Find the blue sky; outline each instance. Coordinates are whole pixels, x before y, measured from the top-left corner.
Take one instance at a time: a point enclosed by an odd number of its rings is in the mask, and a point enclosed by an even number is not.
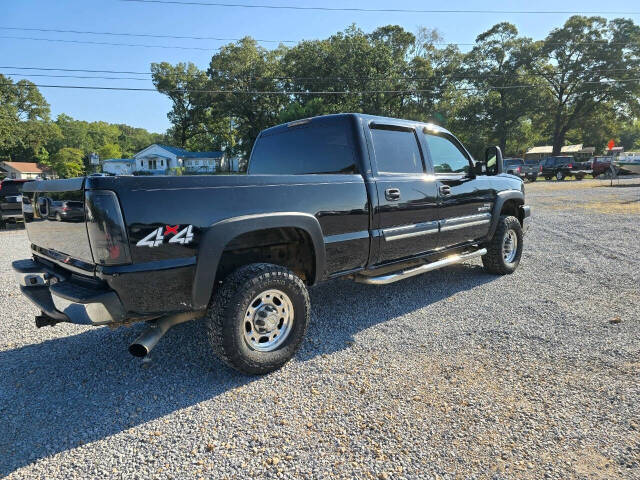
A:
[[[397,24],[414,33],[419,25],[438,29],[447,42],[473,42],[477,35],[499,21],[509,21],[515,24],[522,34],[538,39],[543,38],[550,29],[561,25],[570,15],[560,14],[447,14],[324,12],[129,3],[116,0],[92,1],[4,0],[0,20],[0,27],[40,28],[181,35],[196,35],[238,38],[247,35],[264,39],[291,40],[324,38],[354,23],[367,32],[385,24]],[[0,67],[45,67],[146,72],[151,62],[166,61],[171,62],[190,61],[205,69],[216,48],[226,42],[215,41],[177,40],[0,30],[0,37],[12,36],[192,47],[204,47],[211,50],[190,50],[53,43],[21,39],[0,38]],[[41,88],[51,107],[53,117],[65,112],[75,118],[89,121],[102,120],[114,123],[124,123],[162,133],[169,125],[166,115],[170,107],[169,101],[159,93]],[[445,2],[369,0],[311,2],[307,0],[234,0],[234,3],[308,6],[425,9],[459,9],[597,11],[640,11],[637,0],[606,2],[593,0],[537,1],[471,1]],[[90,85],[128,87],[152,87],[151,81],[50,78],[30,76],[29,80],[39,84]],[[18,79],[23,77],[11,75],[15,70],[0,68],[0,72]],[[640,15],[628,16],[639,23]],[[275,44],[263,43],[267,48]],[[47,72],[60,75],[65,72]],[[604,15],[611,19],[617,15]]]

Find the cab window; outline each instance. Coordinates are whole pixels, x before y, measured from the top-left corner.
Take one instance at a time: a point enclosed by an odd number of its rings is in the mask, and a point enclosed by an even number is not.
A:
[[[437,135],[425,133],[426,138],[431,160],[436,174],[461,173],[468,173],[470,170],[470,162],[466,154],[458,144],[453,142],[451,139],[444,135]]]

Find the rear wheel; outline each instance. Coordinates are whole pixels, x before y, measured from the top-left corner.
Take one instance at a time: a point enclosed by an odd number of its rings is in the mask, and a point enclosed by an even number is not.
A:
[[[519,264],[523,248],[523,233],[520,223],[516,217],[512,216],[501,216],[491,241],[485,246],[487,249],[487,254],[482,257],[482,261],[486,270],[492,273],[501,275],[513,273]]]
[[[545,180],[548,181],[550,181],[552,177],[550,176],[545,176]]]
[[[286,268],[270,264],[260,263],[247,265],[237,270],[224,279],[223,283],[213,297],[207,313],[207,330],[210,343],[217,356],[231,367],[243,373],[252,375],[268,373],[281,367],[294,356],[301,344],[307,329],[309,317],[309,297],[306,287],[300,278]]]
[[[559,181],[563,181],[565,178],[565,176],[563,172],[562,171],[558,171],[556,174],[556,179]]]

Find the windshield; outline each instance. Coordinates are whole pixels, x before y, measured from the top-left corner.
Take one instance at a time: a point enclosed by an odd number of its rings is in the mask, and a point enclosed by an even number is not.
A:
[[[518,159],[505,159],[504,161],[504,165],[509,166],[515,166],[522,165],[524,162],[522,160]]]

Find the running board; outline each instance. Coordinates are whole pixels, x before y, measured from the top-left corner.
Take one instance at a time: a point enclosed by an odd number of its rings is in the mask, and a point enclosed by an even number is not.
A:
[[[356,275],[355,282],[376,285],[385,285],[434,270],[475,258],[487,254],[486,247],[481,249],[468,253],[463,253],[449,256],[437,261],[402,271],[395,272],[379,276]]]

